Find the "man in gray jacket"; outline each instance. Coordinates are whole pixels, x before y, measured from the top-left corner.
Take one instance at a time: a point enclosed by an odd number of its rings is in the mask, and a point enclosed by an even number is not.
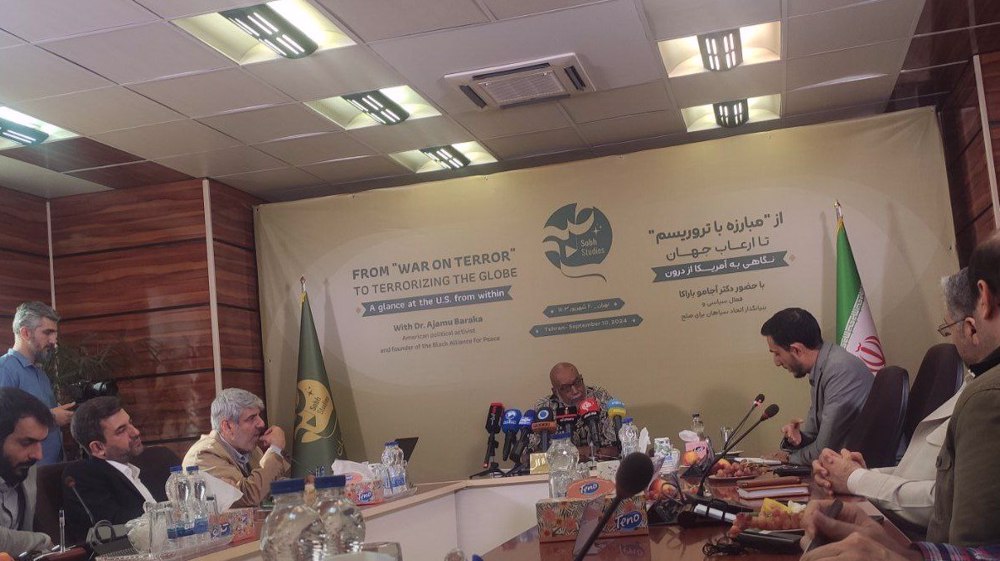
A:
[[[0,456],[0,550],[16,556],[21,553],[51,547],[50,539],[46,534],[31,532],[36,499],[33,465],[42,458],[42,444],[55,421],[48,407],[36,398],[24,391],[16,388],[0,388],[0,439],[3,447]]]
[[[793,464],[808,465],[826,448],[840,449],[853,426],[855,418],[863,406],[874,381],[874,377],[862,360],[835,344],[823,342],[818,323],[812,314],[802,308],[788,308],[778,312],[762,325],[761,330],[776,365],[786,369],[797,379],[809,376],[811,403],[805,420],[797,419],[782,427],[783,438],[778,458]]]

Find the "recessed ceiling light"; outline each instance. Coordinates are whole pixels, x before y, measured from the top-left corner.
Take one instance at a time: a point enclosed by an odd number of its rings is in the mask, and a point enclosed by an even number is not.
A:
[[[266,45],[272,50],[281,56],[292,59],[305,57],[317,50],[317,45],[301,31],[292,25],[272,8],[266,4],[261,4],[255,6],[226,10],[218,13],[232,22],[245,32]]]
[[[747,123],[749,119],[749,111],[747,99],[736,100],[716,103],[712,104],[716,122],[720,127],[733,128],[741,126]]]
[[[698,36],[698,42],[703,65],[709,71],[724,71],[729,70],[741,64],[743,59],[740,35],[740,30],[737,28]]]
[[[458,169],[468,166],[471,162],[466,156],[450,145],[441,146],[422,149],[420,151],[439,164],[446,169]]]
[[[362,112],[368,115],[383,125],[389,125],[401,123],[409,117],[409,113],[405,109],[378,90],[341,96]]]
[[[23,145],[33,145],[42,143],[49,137],[48,133],[4,119],[0,118],[0,136],[1,136]]]

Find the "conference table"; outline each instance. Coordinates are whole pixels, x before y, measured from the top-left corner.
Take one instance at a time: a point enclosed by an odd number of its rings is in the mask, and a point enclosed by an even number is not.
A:
[[[402,544],[403,558],[407,561],[441,561],[452,548],[459,547],[469,555],[479,553],[487,561],[571,561],[573,541],[540,543],[535,522],[535,501],[548,496],[547,477],[543,475],[417,485],[415,495],[395,501],[363,508],[367,529],[366,541],[393,541]],[[598,540],[599,553],[586,556],[588,561],[704,560],[703,545],[724,535],[729,526],[720,524],[684,529],[676,525],[651,527],[648,535]],[[197,561],[260,561],[259,542],[254,541],[200,557]],[[739,556],[746,561],[797,559],[799,555],[757,553]],[[903,544],[909,542],[903,533],[886,520],[884,527]],[[873,505],[857,497],[844,497],[844,500],[855,500],[872,515],[880,514]],[[733,491],[732,484],[711,484],[717,495],[726,496]]]

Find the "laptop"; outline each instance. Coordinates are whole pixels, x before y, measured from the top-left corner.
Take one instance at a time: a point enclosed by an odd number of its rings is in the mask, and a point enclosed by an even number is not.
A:
[[[418,437],[404,437],[395,439],[400,448],[403,452],[405,461],[409,462],[411,458],[418,439]]]

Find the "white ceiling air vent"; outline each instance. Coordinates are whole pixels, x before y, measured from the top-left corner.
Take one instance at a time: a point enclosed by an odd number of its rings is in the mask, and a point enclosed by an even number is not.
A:
[[[571,53],[502,66],[446,75],[445,80],[457,87],[478,107],[501,108],[564,97],[594,91],[592,83],[576,55]]]

